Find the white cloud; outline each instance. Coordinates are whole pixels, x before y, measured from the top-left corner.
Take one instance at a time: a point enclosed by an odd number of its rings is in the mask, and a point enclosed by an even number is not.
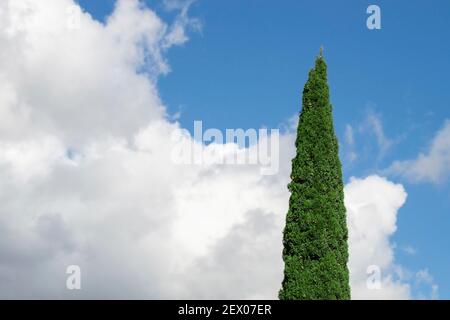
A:
[[[186,33],[186,29],[191,29],[201,33],[202,25],[199,19],[188,17],[188,11],[194,0],[185,1],[169,0],[165,0],[164,3],[168,10],[181,10],[177,17],[174,23],[172,24],[163,44],[163,48],[169,48],[174,45],[178,45],[183,44],[189,39]]]
[[[396,161],[385,171],[390,174],[399,175],[406,178],[410,181],[415,182],[423,182],[440,183],[446,180],[450,173],[450,121],[446,120],[442,129],[439,130],[433,139],[429,151],[426,153],[421,153],[414,159],[402,161]]]
[[[288,132],[280,137],[280,173],[273,176],[261,176],[258,166],[175,165],[170,157],[174,142],[169,137],[180,125],[166,121],[166,111],[159,98],[156,83],[159,75],[170,71],[163,55],[169,44],[179,44],[186,40],[177,30],[176,42],[172,37],[175,29],[136,1],[120,0],[104,26],[82,13],[79,30],[66,28],[66,8],[74,3],[70,0],[22,1],[9,0],[0,2],[0,225],[0,298],[275,298],[282,278],[281,235],[288,202],[287,187],[295,135]],[[361,271],[367,263],[377,263],[387,270],[393,265],[393,250],[388,238],[395,230],[397,209],[402,205],[405,195],[401,187],[376,176],[362,180],[353,180],[346,188],[346,203],[350,206],[352,286],[357,298],[364,281]],[[82,291],[70,291],[65,288],[67,265],[80,265],[82,272]],[[407,285],[388,278],[384,282],[387,297],[407,296]],[[184,143],[199,146],[188,135]],[[25,17],[34,23],[23,23]],[[363,241],[354,242],[355,235]],[[215,144],[207,148],[222,148]]]
[[[406,254],[411,255],[411,256],[416,255],[417,251],[417,249],[411,246],[405,246],[401,248]]]
[[[409,285],[397,280],[396,267],[394,263],[394,248],[389,238],[396,232],[398,210],[405,202],[407,195],[403,187],[378,176],[370,176],[364,179],[352,179],[345,187],[345,202],[347,210],[349,233],[349,241],[350,253],[349,266],[351,277],[352,295],[353,299],[407,299],[410,295]],[[377,290],[368,288],[366,284],[368,276],[367,268],[373,265],[378,266],[381,271],[381,289]]]
[[[355,135],[353,127],[349,124],[348,123],[345,127],[344,138],[345,143],[343,147],[344,147],[344,150],[345,160],[347,160],[351,163],[355,161],[358,157],[358,156],[355,150]]]
[[[367,122],[369,127],[375,136],[377,141],[380,152],[379,157],[383,158],[387,152],[391,147],[393,143],[393,141],[387,137],[384,131],[383,125],[381,120],[379,116],[373,112],[369,112],[367,116]]]
[[[345,128],[345,141],[348,145],[353,146],[355,142],[354,137],[354,132],[353,127],[349,124],[347,124]]]
[[[119,1],[113,14],[109,17],[106,26],[96,22],[87,14],[81,14],[79,29],[68,29],[66,9],[74,2],[67,0],[55,0],[41,1],[25,0],[21,1],[3,1],[0,20],[0,45],[2,49],[0,84],[2,91],[0,98],[2,105],[0,116],[1,137],[22,138],[33,137],[38,133],[51,133],[70,145],[76,147],[90,140],[114,136],[132,137],[137,127],[145,126],[149,121],[162,118],[165,112],[158,96],[155,80],[159,74],[167,72],[169,68],[162,55],[162,43],[167,44],[170,28],[150,10],[143,10],[137,1]],[[35,21],[18,27],[13,21]],[[147,69],[147,74],[135,73]],[[22,18],[7,19],[11,16],[18,16]],[[148,74],[154,79],[150,82]]]
[[[381,115],[371,110],[369,110],[359,125],[346,124],[344,131],[344,144],[342,145],[343,149],[343,158],[350,163],[364,157],[365,154],[376,154],[375,160],[378,161],[382,160],[395,143],[395,141],[386,135],[383,123],[381,117]],[[359,152],[363,150],[366,152]]]
[[[428,269],[423,269],[418,271],[415,275],[415,285],[419,288],[418,291],[417,298],[420,299],[438,299],[439,297],[439,287],[435,282],[433,276],[429,273]],[[427,295],[420,291],[424,289],[430,291]],[[422,288],[423,285],[425,285],[425,288]]]
[[[1,244],[0,249],[0,297],[80,297],[93,298],[174,297],[185,294],[187,283],[174,281],[176,277],[184,278],[190,265],[207,254],[218,240],[232,232],[234,226],[246,222],[246,212],[261,212],[262,220],[276,215],[281,222],[287,203],[286,172],[278,177],[262,177],[257,166],[226,167],[216,166],[185,166],[173,164],[171,133],[180,127],[165,120],[165,110],[158,96],[156,82],[157,76],[170,70],[162,54],[171,45],[184,42],[174,38],[174,31],[186,27],[187,11],[183,9],[173,25],[168,26],[153,13],[135,1],[120,1],[104,26],[83,13],[78,31],[65,28],[66,10],[72,1],[26,1],[17,6],[15,1],[2,2],[0,40],[3,50],[0,57],[1,75],[0,114],[0,193],[3,200],[0,205]],[[65,289],[65,268],[73,263],[82,267],[83,291],[74,293]],[[43,28],[36,29],[27,25],[17,28],[9,17],[26,15]],[[185,137],[186,143],[195,144],[190,137]],[[248,294],[258,295],[256,288]]]
[[[396,184],[382,177],[374,175],[361,179],[352,178],[345,188],[345,202],[347,210],[347,217],[349,232],[349,246],[350,252],[349,266],[353,299],[402,299],[419,298],[436,299],[438,295],[438,287],[428,270],[420,270],[415,274],[395,262],[395,244],[390,240],[397,228],[397,217],[400,209],[406,201],[407,194],[401,184]],[[371,280],[377,280],[369,266],[375,266],[380,271],[379,288],[374,288],[371,284]],[[419,290],[430,290],[429,294],[415,293]],[[408,251],[414,254],[413,247],[407,247]],[[369,287],[367,284],[369,277]]]

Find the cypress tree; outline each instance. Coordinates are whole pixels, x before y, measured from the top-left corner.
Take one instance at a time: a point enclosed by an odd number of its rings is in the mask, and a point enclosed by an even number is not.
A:
[[[327,66],[321,50],[315,62],[315,67],[311,70],[303,91],[302,108],[299,118],[296,142],[296,155],[292,162],[291,181],[287,187],[291,193],[283,238],[283,259],[285,264],[284,277],[279,295],[279,299],[350,299],[349,275],[347,266],[348,256],[348,232],[346,222],[341,164],[338,154],[338,143],[334,131],[331,105],[329,101],[329,90],[327,82]]]

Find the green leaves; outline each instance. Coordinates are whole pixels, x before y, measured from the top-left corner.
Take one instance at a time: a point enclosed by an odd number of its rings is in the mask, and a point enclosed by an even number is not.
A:
[[[322,54],[316,60],[315,68],[311,70],[303,91],[302,105],[297,132],[296,146],[297,151],[292,163],[291,181],[288,187],[291,194],[283,238],[283,259],[285,263],[284,278],[279,295],[280,299],[350,299],[349,276],[347,266],[348,255],[346,213],[344,200],[341,164],[338,155],[338,144],[334,131],[331,105],[329,101],[329,90],[327,82],[327,66]]]

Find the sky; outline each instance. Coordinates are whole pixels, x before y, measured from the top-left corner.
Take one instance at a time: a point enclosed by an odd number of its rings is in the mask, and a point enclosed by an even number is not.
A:
[[[0,297],[131,298],[275,298],[282,278],[281,235],[289,195],[287,189],[297,116],[300,109],[302,87],[322,45],[327,63],[331,99],[343,170],[349,230],[351,287],[353,298],[449,299],[450,229],[450,120],[449,105],[450,42],[445,41],[449,34],[450,3],[446,1],[353,1],[345,6],[335,1],[183,1],[179,0],[151,1],[25,0],[20,3],[10,0],[0,3],[0,47],[0,150]],[[193,140],[194,122],[200,120],[205,128],[280,128],[280,168],[278,174],[264,177],[253,166],[176,165],[169,161],[174,142],[169,138],[174,130],[187,129],[180,142],[197,149],[201,143]],[[66,265],[79,265],[82,271],[82,291],[65,289]],[[381,30],[368,30],[366,8],[373,3],[381,8]],[[381,269],[381,289],[367,287],[367,267],[374,265]],[[80,20],[77,28],[67,28],[68,15],[80,9]],[[230,152],[225,145],[210,144],[206,148],[214,155]]]

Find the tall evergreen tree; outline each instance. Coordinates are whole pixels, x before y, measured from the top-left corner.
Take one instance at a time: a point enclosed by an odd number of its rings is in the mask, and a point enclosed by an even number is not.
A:
[[[287,185],[291,193],[283,238],[283,259],[285,264],[284,277],[279,295],[279,299],[350,299],[349,274],[347,266],[348,256],[348,232],[346,222],[341,164],[338,154],[338,143],[334,131],[331,105],[329,101],[329,90],[327,82],[327,67],[321,49],[320,53],[304,87],[302,101],[302,108],[299,119],[296,143],[296,155],[292,162],[291,182]]]

